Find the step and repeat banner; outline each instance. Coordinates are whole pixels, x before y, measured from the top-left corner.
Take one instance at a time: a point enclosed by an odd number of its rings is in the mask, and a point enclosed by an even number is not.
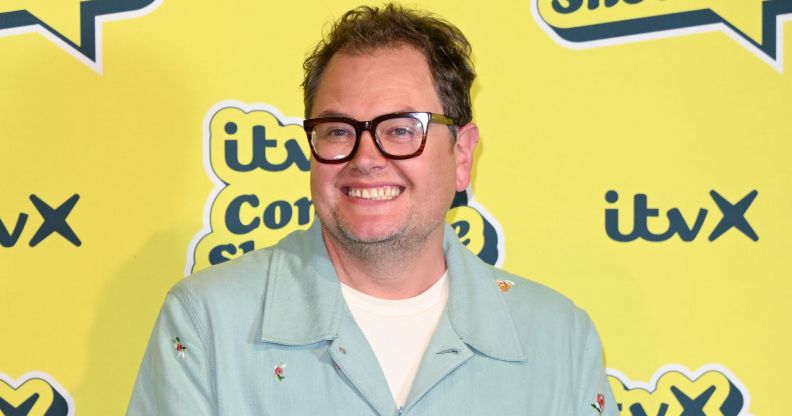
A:
[[[474,118],[482,134],[471,188],[457,195],[448,217],[464,243],[487,262],[555,288],[590,313],[602,337],[609,377],[623,415],[789,415],[792,275],[792,61],[792,0],[725,2],[710,0],[510,0],[487,2],[437,0],[414,3],[455,22],[470,39],[479,76],[474,86]],[[293,230],[309,227],[315,214],[308,187],[309,154],[302,129],[302,58],[328,28],[327,23],[359,2],[183,2],[168,0],[19,1],[0,2],[0,383],[0,415],[123,415],[151,328],[168,288],[193,272],[272,244]]]

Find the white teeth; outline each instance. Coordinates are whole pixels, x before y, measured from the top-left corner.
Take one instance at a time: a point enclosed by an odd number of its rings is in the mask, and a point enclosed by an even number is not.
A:
[[[385,187],[371,188],[348,188],[348,197],[370,200],[388,200],[393,199],[400,195],[401,191],[400,188],[391,186],[383,186]]]

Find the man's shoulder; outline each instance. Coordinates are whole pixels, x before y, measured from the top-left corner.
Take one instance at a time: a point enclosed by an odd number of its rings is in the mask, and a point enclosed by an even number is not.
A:
[[[446,242],[446,253],[450,271],[455,271],[462,276],[467,276],[466,284],[471,285],[471,289],[481,295],[471,297],[462,292],[463,299],[483,307],[496,307],[492,302],[504,304],[509,314],[517,326],[538,326],[574,324],[585,317],[585,313],[567,297],[555,290],[536,281],[516,275],[486,263],[456,240],[452,230],[447,229]],[[501,299],[496,301],[492,294],[493,291],[498,292]],[[482,306],[481,302],[490,303]]]
[[[517,326],[529,327],[540,326],[545,328],[553,326],[557,329],[578,327],[582,322],[588,320],[587,314],[569,298],[556,290],[536,281],[492,267],[492,275],[501,292],[502,297]]]
[[[553,310],[563,310],[575,308],[575,304],[566,296],[554,289],[530,278],[520,276],[498,268],[492,268],[496,284],[500,289],[507,303],[514,306],[530,304],[545,308],[549,308]]]
[[[178,282],[170,291],[175,293],[185,292],[197,297],[206,298],[234,295],[241,292],[245,293],[265,286],[267,277],[267,271],[275,250],[275,246],[256,250],[243,255],[198,271]]]
[[[198,271],[180,281],[172,288],[172,292],[185,291],[202,298],[226,297],[262,292],[265,288],[272,269],[278,266],[274,263],[281,263],[285,261],[292,263],[300,263],[308,261],[313,254],[310,249],[309,238],[306,238],[306,231],[298,230],[289,234],[277,243],[273,245],[246,253],[240,256]]]

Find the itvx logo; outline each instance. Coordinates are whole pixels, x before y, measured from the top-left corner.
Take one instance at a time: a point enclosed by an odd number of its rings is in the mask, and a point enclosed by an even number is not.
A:
[[[612,239],[619,242],[629,242],[640,238],[652,242],[663,242],[677,234],[682,241],[688,242],[693,241],[697,237],[703,226],[708,215],[708,210],[704,208],[699,209],[695,219],[685,218],[679,208],[671,208],[666,213],[668,226],[665,231],[658,233],[650,232],[648,221],[652,217],[657,217],[661,214],[659,209],[649,207],[647,194],[635,194],[633,198],[633,219],[632,230],[628,233],[621,232],[619,228],[619,216],[620,212],[618,208],[605,208],[605,229],[608,236]],[[758,241],[758,236],[746,218],[746,212],[758,194],[756,190],[751,191],[736,203],[732,203],[717,192],[712,190],[710,196],[720,210],[721,218],[709,234],[708,241],[714,241],[730,229],[735,228],[754,241]],[[617,203],[620,194],[613,190],[609,190],[605,196],[606,201],[611,204]]]
[[[42,218],[42,222],[29,242],[30,247],[34,247],[53,233],[57,233],[76,246],[80,246],[82,242],[68,223],[67,218],[79,199],[79,194],[74,194],[55,209],[34,194],[31,194],[29,198],[32,203]],[[0,218],[0,244],[4,247],[13,247],[17,242],[26,226],[29,217],[27,213],[20,212],[13,227],[7,227],[5,223]]]

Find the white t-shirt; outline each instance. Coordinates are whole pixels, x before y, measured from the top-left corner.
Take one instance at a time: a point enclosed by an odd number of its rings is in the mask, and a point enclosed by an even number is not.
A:
[[[401,407],[406,400],[420,364],[423,355],[435,331],[448,299],[447,271],[435,284],[422,293],[412,298],[396,300],[382,299],[365,294],[341,283],[343,296],[355,320],[373,349],[390,389],[397,407]]]

